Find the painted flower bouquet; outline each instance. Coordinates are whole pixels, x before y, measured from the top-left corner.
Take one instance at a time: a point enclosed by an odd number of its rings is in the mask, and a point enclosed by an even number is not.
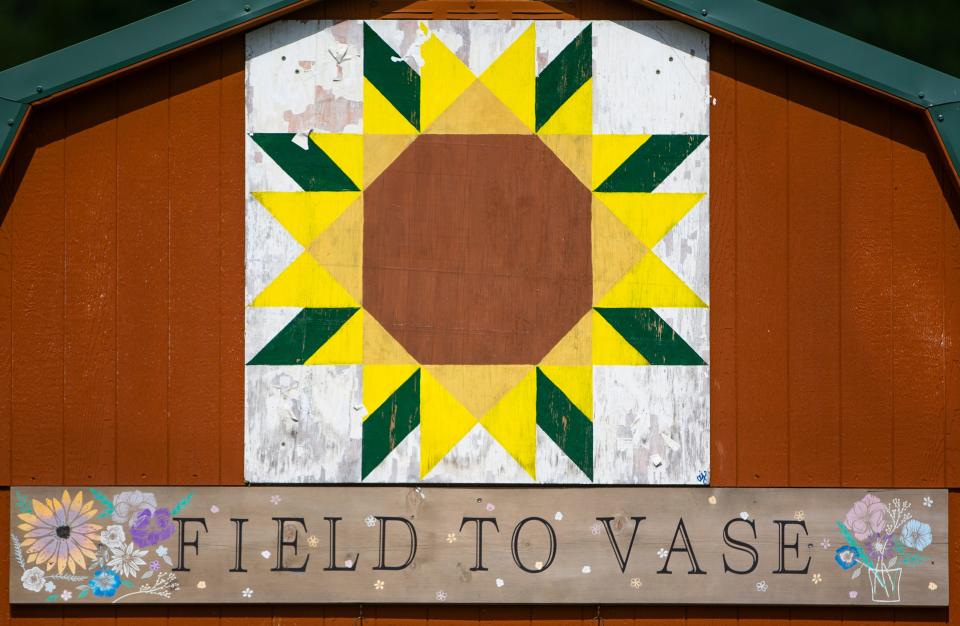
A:
[[[145,594],[167,598],[179,588],[168,548],[161,544],[174,534],[176,526],[172,518],[191,501],[192,492],[171,508],[159,506],[154,494],[137,490],[120,492],[111,500],[96,489],[89,488],[89,496],[79,489],[72,495],[65,489],[60,497],[28,500],[17,493],[18,527],[21,534],[11,533],[13,557],[22,570],[21,583],[28,591],[47,593],[46,601],[53,602],[92,597],[114,598],[114,603],[130,595]]]
[[[912,518],[911,502],[895,498],[886,504],[872,494],[867,494],[853,505],[843,520],[837,520],[837,525],[847,544],[836,549],[835,562],[845,571],[852,570],[851,579],[859,578],[866,567],[870,582],[872,600],[876,602],[900,602],[900,580],[903,568],[917,565],[926,559],[919,554],[932,543],[931,525]]]

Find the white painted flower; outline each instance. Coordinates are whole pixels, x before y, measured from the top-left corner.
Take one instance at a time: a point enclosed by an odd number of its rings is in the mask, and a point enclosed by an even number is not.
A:
[[[120,549],[125,541],[125,533],[122,525],[109,525],[100,534],[100,539],[103,544],[112,549]]]
[[[376,518],[372,515],[368,515],[364,520],[365,525],[368,527],[373,527],[376,523]]]
[[[242,590],[241,594],[243,598],[250,598],[252,597],[254,592],[253,591],[250,587],[246,587],[246,588]]]
[[[149,492],[142,492],[139,490],[132,490],[119,493],[113,497],[113,511],[111,515],[112,520],[120,524],[127,523],[132,524],[138,513],[146,508],[152,511],[158,507],[156,498],[154,494]]]
[[[821,583],[822,581],[822,577],[820,573],[814,573],[811,579],[812,583],[816,585]]]
[[[50,581],[47,581],[44,586],[44,588],[47,593],[51,593],[55,590],[56,586],[54,582]]]
[[[501,578],[496,578],[495,583],[498,588],[503,587],[505,583],[503,579]]]
[[[823,538],[821,542],[820,543],[821,547],[825,550],[829,549],[832,545],[828,538]]]
[[[271,552],[268,550],[263,550],[260,554],[260,556],[264,559],[269,559],[271,556]]]
[[[142,558],[147,554],[146,550],[137,550],[135,544],[131,542],[124,548],[111,549],[111,557],[106,564],[122,577],[130,578],[135,577],[138,572],[140,567],[146,564],[145,560]]]
[[[554,516],[554,519],[557,521],[561,521],[563,518],[563,513],[559,511],[557,511]]]
[[[931,591],[935,591],[939,588],[936,582],[930,581],[928,584],[928,589]]]
[[[543,567],[543,562],[541,561],[536,561],[534,565],[534,569],[539,570],[541,570]]]
[[[485,507],[487,511],[491,511],[495,510],[495,505],[492,503],[487,502],[486,507]]]
[[[32,568],[25,570],[21,577],[21,581],[24,588],[30,591],[39,592],[44,586],[46,582],[44,572],[40,567],[33,567]]]
[[[312,548],[316,548],[319,544],[319,538],[314,535],[310,535],[307,540],[308,546]]]
[[[591,533],[594,535],[598,535],[602,533],[603,529],[603,525],[599,522],[594,522],[591,526]]]
[[[756,588],[758,592],[766,592],[768,589],[768,585],[766,581],[762,580],[756,583]]]
[[[590,574],[592,570],[591,566],[589,565],[585,565],[581,568],[581,572],[584,574]]]
[[[640,589],[642,586],[642,580],[639,578],[632,578],[630,582],[631,587],[635,589]]]
[[[457,537],[455,533],[448,533],[446,539],[447,543],[451,544],[456,542],[457,541]]]
[[[206,588],[206,582],[203,580],[199,581],[198,581],[196,586],[197,588],[202,590]]]
[[[934,502],[932,498],[933,497],[925,496],[922,499],[922,505],[927,508],[931,508],[932,507]]]
[[[383,590],[385,585],[384,581],[379,579],[374,582],[374,589],[380,591],[378,590]]]
[[[669,551],[664,548],[660,548],[659,550],[658,548],[657,554],[660,559],[664,559],[668,556],[669,552]]]
[[[436,597],[437,601],[441,601],[442,602],[446,600],[447,598],[447,593],[444,591],[440,590],[436,592]]]
[[[218,512],[220,511],[219,507],[215,504],[210,507],[210,512],[214,514],[220,513]]]
[[[710,505],[714,505],[718,502],[716,496],[712,495],[710,496],[709,496],[707,500]]]
[[[72,597],[72,592],[68,590],[63,590],[60,596],[63,601],[69,601]]]
[[[802,510],[797,510],[794,515],[794,519],[801,522],[805,520],[805,512]]]
[[[281,496],[277,494],[273,494],[270,498],[270,502],[274,505],[278,505],[282,500]]]
[[[848,596],[849,594],[850,599],[856,599],[858,596],[858,591],[854,590],[850,590]]]
[[[157,556],[161,557],[161,558],[168,555],[168,551],[167,547],[161,545],[156,548],[155,552]]]
[[[739,514],[739,517],[744,520],[748,520],[749,518],[749,513],[745,511],[744,511]]]
[[[348,568],[349,568],[353,567],[354,561],[351,559],[346,559],[344,563],[344,566]]]

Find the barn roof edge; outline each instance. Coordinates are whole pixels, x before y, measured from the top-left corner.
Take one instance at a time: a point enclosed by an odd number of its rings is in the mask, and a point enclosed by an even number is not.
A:
[[[956,176],[960,178],[960,79],[755,0],[633,0],[638,3],[709,30],[743,40],[925,110]],[[98,79],[132,67],[188,46],[277,16],[318,0],[191,0],[183,4],[106,33],[0,72],[0,169],[4,165],[31,106]]]

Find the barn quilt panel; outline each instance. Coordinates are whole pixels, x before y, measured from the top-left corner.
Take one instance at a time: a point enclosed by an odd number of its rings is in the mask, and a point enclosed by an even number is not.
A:
[[[462,21],[279,21],[246,35],[246,478],[252,482],[376,482],[676,484],[709,482],[709,92],[707,35],[676,21]]]

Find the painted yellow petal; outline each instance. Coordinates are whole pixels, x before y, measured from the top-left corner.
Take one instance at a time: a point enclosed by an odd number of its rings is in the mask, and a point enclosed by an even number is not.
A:
[[[72,502],[71,510],[75,513],[80,513],[83,505],[83,497],[82,490],[78,490]]]
[[[37,555],[35,554],[28,554],[28,556],[26,560],[27,563],[34,563],[36,559]]]
[[[83,506],[80,512],[85,513],[91,509],[94,503],[94,501],[92,500],[88,500]],[[96,513],[96,510],[94,510],[94,513]]]
[[[21,542],[21,546],[25,548],[29,546],[37,541],[35,538],[29,538]]]
[[[84,548],[81,548],[81,554],[87,558],[92,560],[96,557],[96,553],[92,550],[88,550]]]
[[[67,564],[70,570],[71,574],[75,574],[76,570],[76,565],[75,560],[74,558],[70,558],[67,560]]]
[[[32,509],[37,518],[40,522],[49,525],[54,525],[54,513],[50,506],[37,500],[33,500],[32,505]],[[25,519],[24,521],[29,521]]]
[[[18,530],[27,531],[35,528],[38,524],[24,523],[17,526]],[[21,518],[28,514],[20,514]],[[36,519],[34,516],[30,516],[33,517]]]
[[[75,516],[71,523],[71,526],[77,526],[82,524],[92,518],[97,512],[96,510],[92,510],[86,513],[82,513]]]
[[[60,542],[57,552],[56,561],[58,572],[58,574],[62,574],[66,568],[68,557],[67,542]]]

